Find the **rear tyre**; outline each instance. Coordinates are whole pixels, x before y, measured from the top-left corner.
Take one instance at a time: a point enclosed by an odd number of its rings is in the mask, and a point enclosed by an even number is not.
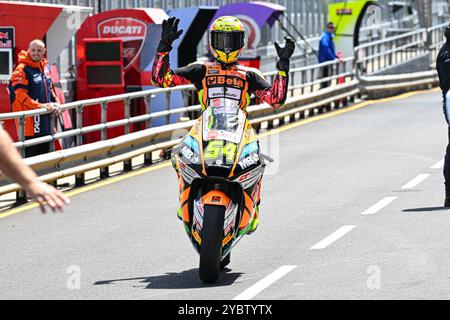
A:
[[[218,279],[221,267],[222,239],[223,241],[223,229],[225,209],[223,206],[216,206],[206,205],[204,208],[203,224],[201,232],[201,245],[200,252],[199,275],[202,281],[206,283],[214,283]]]

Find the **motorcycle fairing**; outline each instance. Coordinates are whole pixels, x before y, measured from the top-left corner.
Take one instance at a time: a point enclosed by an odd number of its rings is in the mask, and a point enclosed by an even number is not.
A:
[[[234,245],[239,241],[249,228],[259,197],[263,168],[259,154],[259,145],[253,129],[245,114],[242,110],[231,110],[227,108],[210,107],[205,110],[182,142],[173,149],[172,163],[178,174],[181,215],[188,235],[196,251],[200,252],[201,240],[201,231],[205,202],[205,196],[215,192],[225,194],[229,199],[226,205],[223,239],[222,257],[226,256]]]

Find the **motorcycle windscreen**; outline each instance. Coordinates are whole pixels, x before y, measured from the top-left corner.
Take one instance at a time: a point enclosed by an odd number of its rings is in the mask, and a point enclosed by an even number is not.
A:
[[[246,117],[242,110],[233,106],[221,106],[217,107],[211,107],[206,109],[202,114],[203,122],[203,141],[218,140],[223,140],[231,142],[235,144],[239,144],[243,133]]]

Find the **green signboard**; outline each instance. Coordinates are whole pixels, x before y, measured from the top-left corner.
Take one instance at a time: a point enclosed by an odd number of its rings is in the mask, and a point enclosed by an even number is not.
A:
[[[353,48],[358,45],[358,41],[359,31],[363,21],[364,16],[369,12],[370,12],[369,7],[379,7],[376,3],[378,1],[368,0],[356,0],[329,4],[329,20],[333,22],[335,26],[335,35],[334,40],[336,51],[341,51],[343,57],[353,56]],[[369,24],[373,23],[376,19],[366,19],[366,23]]]

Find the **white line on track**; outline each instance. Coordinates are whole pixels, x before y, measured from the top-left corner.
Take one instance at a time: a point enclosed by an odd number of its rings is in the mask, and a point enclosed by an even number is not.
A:
[[[329,245],[335,241],[342,237],[356,227],[355,225],[347,225],[342,227],[326,238],[321,241],[310,248],[311,250],[322,249],[326,248]]]
[[[242,293],[235,297],[233,300],[247,300],[251,299],[266,288],[272,284],[297,267],[296,265],[286,265],[281,267],[263,279],[258,282],[254,285],[246,290]]]
[[[387,197],[381,200],[363,212],[362,211],[362,215],[365,215],[374,214],[392,202],[398,198],[396,197],[390,196],[392,197]]]
[[[439,169],[443,168],[445,159],[444,158],[442,159],[438,162],[431,166],[431,169]]]
[[[411,189],[415,187],[431,175],[429,174],[419,174],[413,179],[407,183],[403,186],[402,185],[402,189]]]

